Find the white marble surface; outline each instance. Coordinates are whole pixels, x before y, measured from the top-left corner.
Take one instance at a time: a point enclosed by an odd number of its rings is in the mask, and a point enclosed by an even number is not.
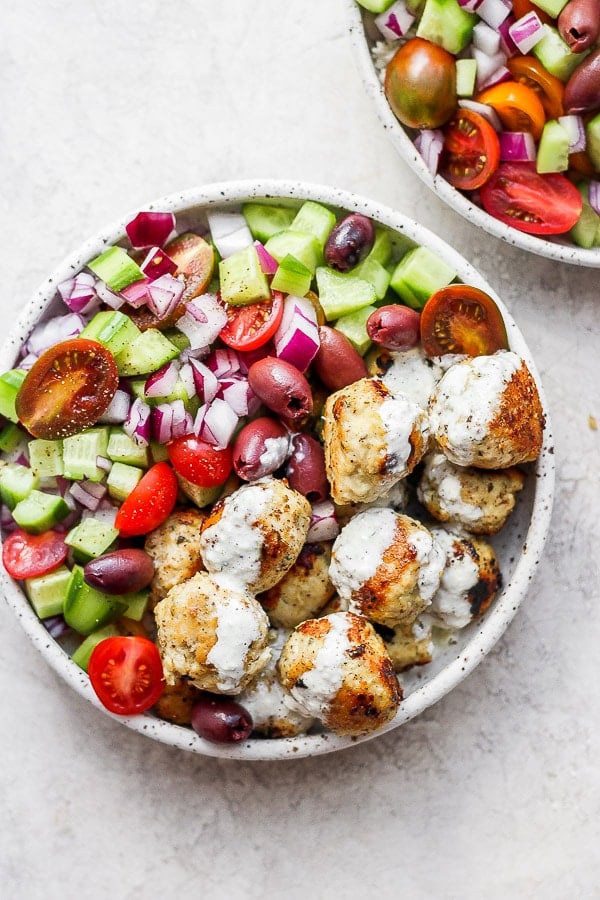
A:
[[[172,750],[121,728],[73,694],[34,651],[7,606],[0,605],[1,655],[0,892],[6,898],[132,898],[142,896],[225,898],[482,898],[591,898],[599,896],[600,826],[600,654],[597,526],[599,433],[590,428],[589,415],[600,418],[599,273],[527,256],[476,230],[440,204],[398,160],[367,101],[353,61],[339,0],[236,0],[123,3],[119,0],[26,0],[3,4],[0,31],[0,243],[2,278],[0,315],[7,324],[49,270],[89,235],[127,210],[182,187],[230,178],[273,176],[327,182],[371,196],[415,217],[457,246],[480,268],[514,313],[538,361],[551,405],[557,441],[558,493],[548,550],[528,599],[494,652],[460,687],[423,716],[389,735],[335,756],[272,764],[219,762]]]

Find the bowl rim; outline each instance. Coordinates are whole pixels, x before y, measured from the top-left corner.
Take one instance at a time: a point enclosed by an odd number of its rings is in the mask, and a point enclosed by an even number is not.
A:
[[[449,206],[472,224],[516,247],[543,257],[575,265],[594,268],[600,267],[600,247],[588,249],[556,242],[520,231],[496,219],[468,199],[440,175],[432,175],[413,142],[390,108],[373,62],[363,23],[363,10],[356,0],[344,0],[347,12],[347,28],[354,51],[354,57],[367,94],[373,103],[378,117],[395,148],[403,159],[427,186]]]
[[[13,366],[19,347],[56,292],[56,286],[104,249],[125,236],[125,224],[141,209],[183,213],[196,207],[235,206],[250,199],[312,200],[351,211],[362,212],[382,224],[437,253],[454,268],[461,280],[481,288],[494,298],[504,317],[511,347],[525,359],[536,382],[546,419],[542,453],[538,461],[531,517],[524,540],[524,547],[511,578],[460,654],[423,685],[419,686],[401,703],[397,716],[383,728],[371,734],[355,737],[339,736],[327,733],[275,739],[255,738],[236,744],[217,744],[206,741],[189,729],[157,718],[149,713],[128,717],[113,715],[98,700],[87,676],[47,632],[20,588],[8,575],[0,562],[0,578],[5,598],[27,634],[51,668],[78,693],[106,715],[133,730],[166,744],[207,756],[244,760],[267,760],[309,757],[344,749],[377,737],[410,720],[440,699],[466,677],[495,644],[510,623],[524,597],[541,556],[550,523],[555,479],[552,430],[542,384],[534,361],[522,335],[508,310],[489,284],[461,254],[424,226],[384,205],[352,192],[310,182],[278,179],[248,179],[213,183],[177,192],[139,206],[89,238],[73,253],[67,256],[42,283],[25,307],[0,349],[2,371]]]

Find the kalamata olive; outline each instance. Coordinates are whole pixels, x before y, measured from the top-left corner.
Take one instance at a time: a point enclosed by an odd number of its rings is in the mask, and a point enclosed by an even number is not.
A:
[[[570,0],[562,10],[558,18],[557,24],[560,35],[573,53],[580,53],[591,47],[597,41],[600,34],[600,0]]]
[[[273,473],[284,463],[288,455],[290,444],[290,437],[286,428],[279,422],[272,418],[266,417],[260,417],[253,420],[243,427],[236,437],[233,448],[233,466],[238,476],[246,481],[252,481]]]
[[[420,313],[414,309],[398,304],[392,304],[376,309],[369,317],[366,324],[367,333],[373,342],[391,351],[404,351],[412,349],[419,343],[420,329]]]
[[[600,107],[600,47],[587,56],[574,71],[566,84],[563,101],[565,114],[581,114]]]
[[[312,411],[312,395],[310,386],[302,373],[291,364],[274,357],[266,357],[255,362],[250,366],[247,377],[251,388],[260,400],[271,410],[277,414],[291,420],[301,418]]]
[[[347,337],[335,328],[328,326],[320,326],[319,331],[320,347],[311,364],[314,371],[325,386],[332,391],[336,391],[362,378],[367,376],[367,368],[363,359]]]
[[[83,567],[84,581],[90,586],[107,594],[121,594],[138,592],[149,585],[154,575],[154,563],[152,557],[142,549],[134,548],[126,548],[105,554],[90,561]]]
[[[366,256],[373,246],[375,235],[375,231],[373,223],[369,218],[361,214],[356,213],[345,216],[332,230],[326,242],[324,250],[325,259],[329,266],[341,272],[346,272],[353,268]]]
[[[326,475],[324,451],[320,443],[313,437],[305,433],[297,433],[292,438],[292,450],[288,464],[286,474],[290,487],[305,496],[311,504],[323,501],[329,496],[329,486]]]
[[[253,721],[247,710],[234,700],[203,692],[193,707],[191,713],[191,726],[201,737],[211,742],[226,743],[232,743],[244,740],[249,736],[253,728]]]

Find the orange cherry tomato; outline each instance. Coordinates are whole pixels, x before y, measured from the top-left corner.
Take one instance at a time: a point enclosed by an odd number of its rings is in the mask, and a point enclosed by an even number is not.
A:
[[[514,56],[507,61],[506,65],[516,81],[522,83],[536,92],[543,106],[547,119],[554,119],[564,114],[563,100],[564,90],[564,84],[557,78],[549,73],[539,61],[533,56]]]
[[[491,106],[496,112],[506,130],[517,132],[529,132],[537,142],[540,138],[546,119],[544,108],[540,99],[534,90],[521,82],[507,81],[495,85],[482,91],[475,99],[479,102]]]
[[[424,352],[431,357],[440,356],[449,353],[466,354],[470,356],[489,355],[501,349],[508,349],[508,341],[503,318],[496,304],[488,294],[477,288],[467,285],[455,283],[441,289],[433,294],[424,306],[421,315],[421,339]]]
[[[462,190],[475,190],[485,183],[497,168],[500,158],[500,141],[493,127],[482,115],[467,109],[459,109],[453,118],[444,129],[444,143],[439,172],[456,188]]]

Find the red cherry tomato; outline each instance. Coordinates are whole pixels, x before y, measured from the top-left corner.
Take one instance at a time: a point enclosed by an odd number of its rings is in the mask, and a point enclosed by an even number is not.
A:
[[[173,467],[178,474],[193,484],[203,487],[214,487],[223,484],[227,479],[232,471],[233,463],[232,451],[230,447],[219,449],[198,438],[194,435],[185,435],[167,445],[168,454]]]
[[[283,313],[283,295],[279,292],[273,292],[271,299],[265,301],[244,306],[232,306],[228,305],[226,309],[228,321],[220,333],[220,338],[225,344],[233,349],[243,351],[250,351],[256,349],[266,343],[275,333],[281,321]]]
[[[462,284],[452,284],[433,293],[423,308],[420,322],[422,346],[426,354],[431,357],[439,356],[449,353],[466,354],[470,356],[489,355],[501,349],[508,349],[507,334],[502,316],[496,304],[489,295],[477,288]]]
[[[501,163],[496,171],[482,187],[480,193],[482,204],[487,212],[501,221],[523,232],[534,234],[562,234],[570,230],[578,220],[582,209],[582,198],[577,189],[566,177],[558,173],[538,174],[534,163]]]
[[[161,659],[156,645],[146,637],[137,636],[118,636],[106,638],[96,645],[91,654],[88,667],[88,672],[92,686],[101,702],[109,711],[121,715],[131,715],[143,712],[153,706],[160,697],[164,689],[164,683]]]
[[[493,127],[482,115],[467,109],[460,109],[444,129],[444,142],[440,170],[442,175],[456,188],[462,190],[474,190],[484,184],[497,168],[500,158],[500,141]]]
[[[16,399],[16,411],[19,418],[31,434],[38,438],[53,440],[73,435],[93,425],[107,408],[118,386],[119,377],[114,357],[101,343],[83,338],[74,338],[59,343],[44,352],[28,372],[18,392]]]
[[[64,562],[68,553],[68,548],[64,541],[64,535],[52,530],[36,535],[30,534],[21,529],[17,529],[5,539],[2,549],[2,558],[4,566],[9,575],[16,579],[24,579],[40,576],[51,572]]]
[[[124,537],[143,535],[157,528],[170,514],[176,502],[178,487],[175,475],[171,467],[165,462],[159,462],[148,469],[131,493],[127,497],[117,512],[115,526]]]

